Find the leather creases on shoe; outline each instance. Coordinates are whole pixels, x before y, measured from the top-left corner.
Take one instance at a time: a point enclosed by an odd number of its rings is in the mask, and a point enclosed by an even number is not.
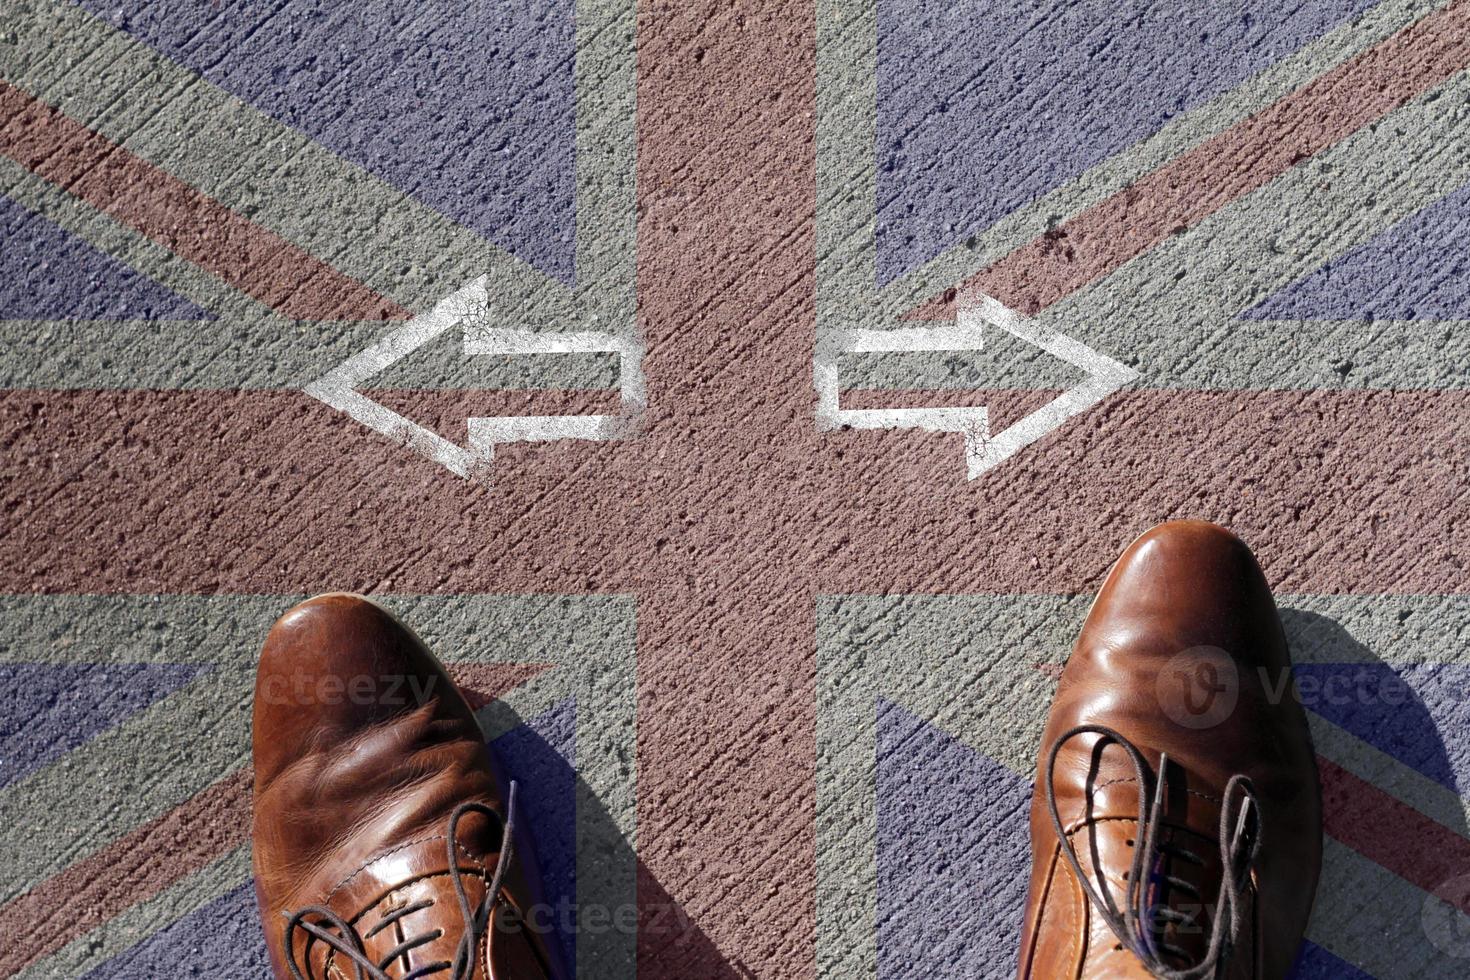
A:
[[[308,935],[304,953],[314,940],[326,944],[355,970],[355,980],[407,980],[442,975],[442,980],[469,980],[474,975],[482,941],[491,922],[495,905],[501,901],[505,876],[513,860],[513,839],[517,784],[511,780],[504,821],[490,806],[476,802],[461,803],[450,815],[445,835],[449,875],[460,907],[464,929],[453,961],[443,960],[422,965],[396,979],[386,972],[392,963],[414,949],[437,940],[443,933],[439,930],[404,939],[375,962],[367,956],[364,940],[400,923],[405,917],[431,907],[433,899],[407,904],[384,915],[364,937],[348,922],[325,905],[308,906],[290,914],[283,938],[285,962],[295,980],[310,980],[298,963],[295,941],[298,930]],[[479,907],[472,907],[464,882],[457,852],[457,835],[459,820],[470,812],[480,813],[500,825],[500,842],[495,870]]]
[[[1249,778],[1237,774],[1228,781],[1222,799],[1218,835],[1222,871],[1208,943],[1201,957],[1190,963],[1188,951],[1170,942],[1166,934],[1170,926],[1194,926],[1196,916],[1169,906],[1170,899],[1179,892],[1194,906],[1205,898],[1195,884],[1159,870],[1164,856],[1202,866],[1203,858],[1164,839],[1164,803],[1167,798],[1170,762],[1167,753],[1161,753],[1157,773],[1151,772],[1143,753],[1123,735],[1103,725],[1083,724],[1065,731],[1052,743],[1047,760],[1044,785],[1045,800],[1059,848],[1090,903],[1118,939],[1158,980],[1203,980],[1216,976],[1229,958],[1242,924],[1242,905],[1250,885],[1251,871],[1262,842],[1261,809]],[[1090,733],[1101,737],[1092,750],[1096,753],[1112,743],[1127,753],[1139,788],[1136,843],[1121,909],[1103,875],[1088,876],[1062,821],[1055,794],[1055,772],[1058,755],[1069,740]]]

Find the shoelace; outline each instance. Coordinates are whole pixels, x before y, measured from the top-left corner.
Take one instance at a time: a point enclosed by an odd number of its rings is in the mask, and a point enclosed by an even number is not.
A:
[[[1140,750],[1119,733],[1103,725],[1079,725],[1063,733],[1051,746],[1046,773],[1046,801],[1060,848],[1091,902],[1116,936],[1159,980],[1203,980],[1214,975],[1229,958],[1231,944],[1239,931],[1242,898],[1249,872],[1261,846],[1261,812],[1249,778],[1238,773],[1229,779],[1222,799],[1219,832],[1220,857],[1223,870],[1208,947],[1199,962],[1176,970],[1163,957],[1185,958],[1186,951],[1162,941],[1157,935],[1163,922],[1186,923],[1193,917],[1172,908],[1151,906],[1147,885],[1161,853],[1179,854],[1200,864],[1202,859],[1181,849],[1166,847],[1160,840],[1162,805],[1167,796],[1168,755],[1161,753],[1156,780]],[[1099,746],[1114,742],[1128,753],[1139,786],[1138,833],[1123,909],[1119,909],[1101,874],[1097,875],[1100,891],[1083,871],[1074,846],[1064,830],[1056,802],[1054,776],[1059,751],[1071,738],[1092,733],[1104,736]],[[1199,895],[1194,886],[1175,877],[1165,876],[1159,882]]]
[[[449,817],[446,838],[449,870],[464,922],[464,930],[453,961],[438,961],[415,968],[400,980],[410,980],[449,970],[449,980],[468,980],[474,973],[481,939],[487,929],[513,855],[513,838],[517,784],[511,781],[504,822],[488,805],[476,802],[461,803]],[[438,939],[443,933],[439,930],[409,939],[395,947],[376,964],[366,955],[363,939],[349,923],[325,906],[308,906],[290,915],[284,935],[285,957],[294,980],[308,980],[298,968],[294,947],[295,932],[299,929],[340,953],[355,968],[356,980],[393,980],[386,971],[389,965],[408,951]],[[501,825],[501,838],[496,868],[479,908],[472,908],[463,882],[456,849],[457,827],[462,817],[471,812],[482,813]],[[429,907],[434,903],[430,900],[411,904],[388,914],[368,933],[368,939],[405,916]]]

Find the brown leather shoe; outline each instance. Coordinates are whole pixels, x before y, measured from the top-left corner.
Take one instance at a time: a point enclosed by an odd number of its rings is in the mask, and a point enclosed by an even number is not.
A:
[[[1264,577],[1246,545],[1222,527],[1202,522],[1175,522],[1151,529],[1127,549],[1105,582],[1066,666],[1044,735],[1031,816],[1033,868],[1020,956],[1022,978],[1280,978],[1287,975],[1298,949],[1313,901],[1321,857],[1320,789],[1303,708],[1289,691],[1289,662],[1282,628]]]
[[[528,839],[514,825],[514,786],[502,807],[499,782],[472,711],[438,662],[412,632],[379,607],[358,596],[331,593],[290,609],[272,628],[261,656],[254,705],[254,866],[258,900],[277,978],[434,978],[532,980],[564,976],[553,956],[554,938],[539,927],[533,905],[540,900]]]

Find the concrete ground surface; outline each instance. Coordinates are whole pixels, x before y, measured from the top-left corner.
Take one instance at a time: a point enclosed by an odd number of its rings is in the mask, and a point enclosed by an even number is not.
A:
[[[1454,977],[1470,970],[1470,571],[1470,258],[1470,2],[1422,0],[1185,3],[961,0],[320,4],[0,0],[0,488],[0,972],[24,978],[266,975],[249,871],[249,718],[254,659],[271,620],[300,596],[341,588],[371,593],[424,635],[475,698],[490,744],[520,782],[579,977],[998,977],[1013,971],[1027,869],[1026,809],[1043,716],[1090,597],[1121,547],[1159,520],[1198,516],[1231,525],[1256,549],[1281,605],[1319,755],[1326,803],[1324,877],[1298,977]]]

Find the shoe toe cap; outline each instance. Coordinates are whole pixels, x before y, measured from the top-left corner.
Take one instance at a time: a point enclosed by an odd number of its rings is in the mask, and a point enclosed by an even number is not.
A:
[[[1282,665],[1285,652],[1277,611],[1264,575],[1251,551],[1235,534],[1218,525],[1202,521],[1176,521],[1157,526],[1139,537],[1118,560],[1099,594],[1085,626],[1077,649],[1136,650],[1173,655],[1188,649],[1206,647],[1221,650],[1243,664]]]
[[[332,592],[294,606],[275,623],[265,641],[258,667],[254,706],[254,746],[258,782],[306,751],[327,748],[335,739],[351,739],[367,728],[436,701],[436,712],[474,726],[473,716],[444,670],[415,634],[384,609],[362,596]]]

